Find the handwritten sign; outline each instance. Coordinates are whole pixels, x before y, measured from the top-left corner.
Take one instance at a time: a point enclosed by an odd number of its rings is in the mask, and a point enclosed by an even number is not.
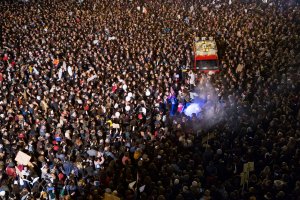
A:
[[[241,180],[240,185],[244,185],[247,181],[247,172],[243,172],[240,174]]]
[[[113,128],[119,129],[120,128],[120,124],[117,124],[113,123],[112,125],[112,129]]]
[[[19,151],[16,156],[15,161],[16,161],[20,164],[24,165],[28,165],[29,161],[30,163],[31,156],[30,156],[27,154],[21,151]]]
[[[243,172],[247,172],[254,171],[254,162],[247,162],[249,163],[245,163],[243,166]]]

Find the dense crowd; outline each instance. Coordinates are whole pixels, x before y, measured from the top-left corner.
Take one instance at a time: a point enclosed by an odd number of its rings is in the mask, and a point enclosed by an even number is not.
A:
[[[81,1],[65,0],[31,0],[27,2],[9,1],[0,1],[1,34],[0,73],[0,192],[2,199],[102,199],[105,193],[124,199],[194,200],[223,199],[299,199],[300,195],[300,91],[300,53],[300,8],[294,1],[276,1],[267,3],[244,1],[206,0],[162,0],[148,1],[126,0],[109,1],[105,0],[85,0]],[[193,42],[195,37],[215,37],[218,46],[221,72],[210,76],[195,71],[186,73],[181,69],[193,67]],[[179,103],[191,102],[191,92],[198,91],[200,96],[208,84],[214,91],[222,105],[221,112],[213,113],[208,120],[195,115],[190,117],[173,110],[170,96],[176,97]],[[248,182],[242,185],[240,174],[246,162],[254,162],[254,171],[250,172]],[[23,165],[14,161],[19,150],[31,156],[30,164]]]

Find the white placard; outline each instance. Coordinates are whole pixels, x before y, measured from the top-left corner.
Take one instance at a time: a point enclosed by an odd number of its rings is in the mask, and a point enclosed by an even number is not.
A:
[[[16,156],[15,161],[17,161],[19,164],[26,165],[30,162],[31,156],[30,156],[27,154],[21,151],[19,151]]]

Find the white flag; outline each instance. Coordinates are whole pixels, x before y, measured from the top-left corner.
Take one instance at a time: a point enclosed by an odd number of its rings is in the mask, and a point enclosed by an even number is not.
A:
[[[140,187],[139,190],[141,193],[144,191],[145,187],[145,185],[144,185]]]
[[[68,72],[69,76],[72,76],[73,74],[71,66],[68,66]]]
[[[33,66],[33,70],[36,75],[39,75],[39,71],[34,67]]]
[[[134,182],[129,183],[129,185],[128,185],[130,189],[133,189],[134,184],[135,186],[136,181],[132,181]]]
[[[60,68],[58,73],[59,81],[61,79],[62,75],[62,68]]]
[[[65,60],[62,65],[62,69],[66,70],[67,66]]]

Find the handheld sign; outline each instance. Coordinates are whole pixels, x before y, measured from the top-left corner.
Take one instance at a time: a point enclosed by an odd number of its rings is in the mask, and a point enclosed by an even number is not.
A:
[[[21,151],[19,151],[16,156],[15,158],[15,162],[16,161],[20,164],[24,165],[28,165],[29,161],[30,163],[31,156],[30,156],[27,154]]]

